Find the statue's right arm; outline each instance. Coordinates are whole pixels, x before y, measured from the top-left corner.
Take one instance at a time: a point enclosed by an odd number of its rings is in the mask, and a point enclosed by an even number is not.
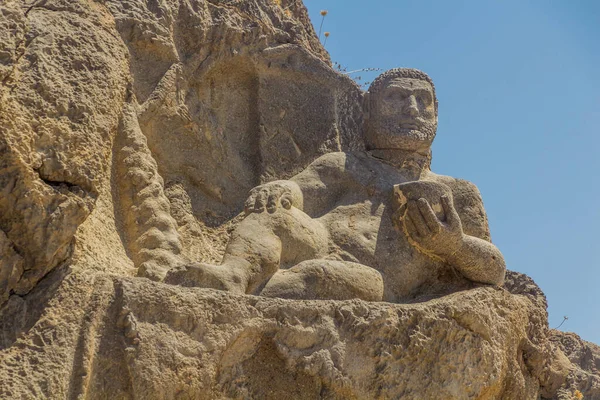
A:
[[[245,205],[246,213],[267,211],[271,213],[281,206],[288,209],[293,206],[304,211],[311,216],[320,214],[329,208],[340,195],[341,190],[349,178],[345,168],[347,154],[341,153],[329,153],[321,156],[300,173],[288,180],[278,180],[261,185],[251,190]]]

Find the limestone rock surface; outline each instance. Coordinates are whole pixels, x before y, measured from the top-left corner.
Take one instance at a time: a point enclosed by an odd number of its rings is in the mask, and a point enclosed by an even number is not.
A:
[[[94,3],[45,1],[43,6],[17,1],[0,3],[0,82],[0,241],[3,252],[0,261],[0,274],[3,278],[0,288],[0,303],[5,302],[10,294],[24,295],[30,291],[40,279],[69,256],[75,232],[90,214],[100,193],[107,182],[112,149],[111,139],[116,132],[128,79],[127,52],[121,40],[115,36],[112,20],[107,10]]]
[[[0,304],[11,294],[25,295],[40,279],[72,254],[76,231],[102,201],[111,209],[105,215],[116,228],[127,260],[152,277],[184,256],[197,260],[218,258],[229,221],[241,210],[247,191],[262,181],[291,175],[325,152],[359,147],[360,91],[350,79],[331,70],[328,56],[315,36],[303,4],[296,1],[174,1],[10,0],[0,3],[0,180],[2,191],[0,198]]]
[[[550,339],[566,356],[572,364],[567,380],[566,388],[562,389],[559,393],[559,398],[563,398],[568,399],[571,393],[577,390],[585,394],[585,399],[589,399],[596,400],[600,399],[600,346],[583,340],[577,335],[573,333],[566,333],[554,330],[551,334]]]
[[[209,289],[187,288],[152,282],[145,279],[96,276],[93,282],[68,282],[73,285],[94,286],[85,296],[76,296],[63,304],[55,304],[52,312],[47,311],[36,326],[5,353],[0,373],[10,377],[0,396],[24,396],[83,395],[87,398],[133,398],[148,399],[281,398],[286,395],[301,399],[327,398],[332,399],[364,398],[535,399],[552,384],[551,344],[547,339],[544,312],[528,296],[512,294],[505,289],[485,287],[457,293],[424,303],[402,305],[359,301],[299,301],[235,295]],[[73,350],[65,351],[66,330],[52,315],[64,317],[64,308],[71,308],[77,297],[82,297],[86,316]],[[76,366],[71,370],[62,368],[66,364]]]
[[[134,393],[141,398],[171,398],[175,393],[192,398],[252,398],[277,399],[288,396],[299,399],[431,398],[536,399],[540,388],[538,372],[547,366],[537,364],[544,344],[537,341],[544,336],[543,317],[527,298],[500,289],[484,288],[458,293],[424,304],[398,305],[357,301],[290,301],[247,296],[242,297],[201,289],[181,289],[142,281],[123,280],[116,283],[121,309],[127,313],[127,328],[132,338],[126,345],[126,363],[134,383]],[[90,383],[94,392],[109,392],[114,389],[92,375]]]
[[[157,283],[138,275],[160,280],[167,268],[190,261],[211,262],[219,260],[230,231],[239,221],[248,190],[269,180],[290,178],[324,153],[361,150],[361,90],[348,77],[333,71],[300,0],[0,0],[0,398],[42,399],[329,398],[568,399],[578,389],[589,399],[599,399],[598,346],[548,329],[545,298],[537,286],[524,275],[508,273],[505,289],[481,287],[420,303],[402,305],[356,301],[297,301],[254,297]]]

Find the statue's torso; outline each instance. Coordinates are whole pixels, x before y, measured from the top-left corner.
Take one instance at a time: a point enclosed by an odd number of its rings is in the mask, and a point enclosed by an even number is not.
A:
[[[318,218],[328,230],[330,237],[330,257],[360,263],[376,269],[383,275],[385,286],[385,301],[400,302],[413,300],[415,295],[435,295],[445,291],[448,285],[464,284],[464,279],[452,271],[450,266],[439,260],[420,252],[410,244],[404,232],[396,228],[392,216],[396,209],[393,194],[393,186],[409,180],[393,167],[368,157],[358,157],[345,169],[355,183],[341,194],[331,206],[330,210]]]

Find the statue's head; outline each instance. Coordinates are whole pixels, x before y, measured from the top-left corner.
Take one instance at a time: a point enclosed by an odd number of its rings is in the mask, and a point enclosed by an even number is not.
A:
[[[406,68],[399,68],[390,70],[382,74],[373,81],[365,97],[365,136],[367,149],[395,149],[419,152],[428,152],[436,133],[437,127],[437,102],[434,85],[430,77],[419,70]]]

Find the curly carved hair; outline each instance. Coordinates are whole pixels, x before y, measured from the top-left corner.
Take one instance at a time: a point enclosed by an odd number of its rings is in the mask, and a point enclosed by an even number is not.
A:
[[[380,92],[391,80],[398,78],[409,78],[416,79],[428,82],[431,86],[433,91],[434,100],[436,115],[438,110],[438,103],[434,84],[431,78],[425,73],[419,70],[411,68],[396,68],[387,71],[378,76],[371,84],[368,90],[371,98],[373,94]]]

